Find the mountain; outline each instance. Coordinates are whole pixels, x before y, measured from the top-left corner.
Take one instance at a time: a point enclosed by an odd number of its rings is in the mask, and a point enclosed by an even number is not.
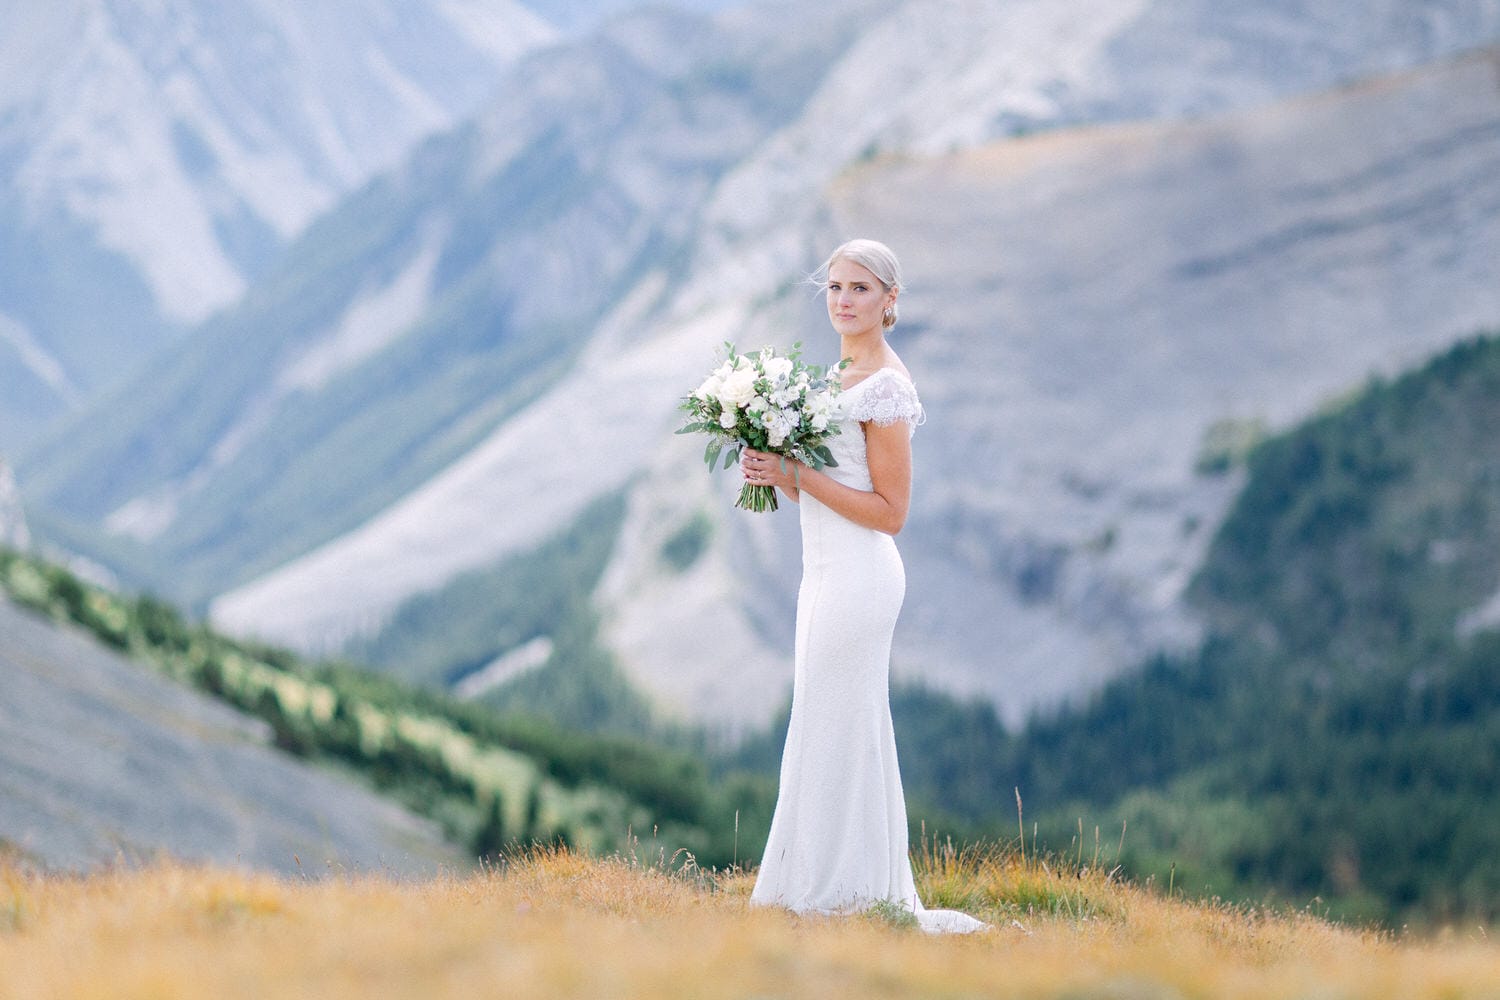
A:
[[[1137,877],[1172,872],[1184,890],[1301,903],[1320,896],[1351,917],[1434,923],[1493,920],[1500,874],[1494,782],[1500,758],[1500,513],[1500,340],[1493,335],[1466,341],[1398,377],[1376,379],[1312,419],[1264,442],[1250,456],[1245,485],[1216,533],[1188,595],[1208,623],[1211,640],[1188,655],[1159,658],[1140,671],[1112,682],[1087,703],[977,751],[989,764],[970,773],[992,785],[968,802],[995,801],[1019,785],[1054,844],[1067,843],[1078,817],[1128,829],[1127,866]]]
[[[717,180],[794,112],[827,58],[826,32],[807,32],[807,43],[766,51],[778,23],[724,24],[661,9],[578,46],[548,49],[528,60],[504,86],[508,97],[473,122],[429,143],[402,168],[375,180],[310,229],[244,301],[198,330],[138,382],[29,457],[23,481],[40,506],[79,522],[104,523],[176,578],[174,593],[198,600],[269,569],[366,520],[449,465],[538,396],[575,361],[601,322],[650,309],[668,275],[686,264],[680,255]],[[325,510],[336,523],[306,516],[309,509]],[[225,560],[224,541],[239,550]]]
[[[163,852],[179,860],[275,871],[291,875],[351,871],[427,874],[462,863],[462,855],[445,842],[438,828],[369,792],[272,749],[269,727],[141,668],[73,630],[55,625],[0,598],[0,728],[7,736],[0,744],[0,854],[50,869],[77,870],[153,861]]]
[[[393,0],[233,5],[187,0],[142,5],[106,0],[8,4],[0,58],[0,247],[8,266],[0,274],[0,447],[13,451],[32,441],[58,416],[77,408],[192,325],[236,300],[291,238],[348,191],[396,163],[424,136],[450,127],[492,96],[505,66],[555,36],[552,28],[513,0]]]
[[[1500,106],[1495,93],[1496,49],[1489,49],[1424,69],[1210,120],[1045,135],[928,161],[883,160],[849,174],[832,194],[828,233],[878,231],[913,255],[911,309],[924,323],[905,340],[904,359],[919,372],[951,373],[923,386],[931,420],[917,451],[924,470],[906,546],[911,593],[932,595],[908,615],[902,660],[941,688],[984,694],[1018,724],[1030,708],[1086,693],[1112,671],[1157,649],[1190,645],[1199,620],[1180,597],[1240,480],[1222,472],[1225,444],[1295,422],[1375,373],[1399,370],[1500,317],[1500,289],[1485,274],[1500,242]]]
[[[1196,471],[1218,431],[1284,425],[1379,368],[1400,364],[1479,327],[1500,308],[1486,269],[1497,238],[1493,185],[1496,151],[1491,54],[1420,73],[1201,123],[1134,125],[1053,133],[937,159],[879,159],[848,174],[829,194],[824,246],[851,232],[878,232],[906,251],[911,292],[897,347],[918,373],[932,419],[917,437],[917,499],[903,542],[911,585],[898,641],[898,673],[996,702],[1013,725],[1034,708],[1078,695],[1158,648],[1192,644],[1196,618],[1178,599],[1238,479]],[[215,613],[243,628],[316,623],[315,613],[377,608],[407,566],[433,567],[439,552],[477,559],[476,539],[547,522],[528,502],[560,514],[552,490],[529,502],[508,487],[503,470],[523,467],[556,483],[581,459],[589,476],[636,455],[635,399],[651,383],[666,423],[672,396],[692,385],[717,339],[819,341],[820,308],[789,289],[766,288],[760,314],[719,308],[635,348],[635,362],[591,367],[490,445],[360,531],[219,602]],[[779,699],[791,595],[783,567],[796,565],[789,524],[725,521],[726,503],[684,442],[672,439],[651,454],[599,593],[607,643],[651,693],[684,711],[768,713]],[[716,523],[703,562],[678,573],[659,556],[673,536],[704,514]],[[585,434],[574,432],[548,474],[533,441],[606,399],[619,407]],[[482,530],[485,509],[506,509],[508,524]],[[1458,226],[1449,213],[1458,204],[1474,206]]]
[[[1374,370],[1409,360],[1494,320],[1494,53],[1431,61],[1500,34],[1493,3],[1382,3],[1336,17],[1309,3],[1112,2],[984,5],[915,0],[806,11],[766,4],[702,18],[656,10],[613,20],[608,31],[524,59],[498,103],[351,197],[307,232],[241,303],[21,466],[37,530],[99,556],[131,578],[212,607],[223,625],[323,650],[382,629],[404,603],[566,532],[592,500],[625,488],[627,508],[593,599],[601,638],[633,681],[674,712],[728,726],[767,719],[785,696],[796,541],[791,517],[754,520],[726,509],[731,476],[706,477],[691,444],[670,436],[675,398],[700,379],[718,343],[806,342],[816,360],[827,350],[821,308],[798,282],[836,240],[858,231],[887,238],[906,258],[910,282],[897,340],[934,417],[917,437],[917,503],[903,543],[911,579],[898,648],[898,670],[997,703],[1008,720],[1086,692],[1158,647],[1191,645],[1202,623],[1179,598],[1239,480],[1213,471],[1261,426],[1285,426]],[[494,660],[541,636],[495,637]]]

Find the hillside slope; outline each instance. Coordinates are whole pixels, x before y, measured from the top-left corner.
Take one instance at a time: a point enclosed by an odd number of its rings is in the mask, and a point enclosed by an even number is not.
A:
[[[323,766],[439,824],[448,843],[464,845],[457,858],[483,858],[522,844],[562,845],[597,852],[626,849],[675,857],[682,850],[705,865],[730,865],[758,851],[769,827],[775,781],[719,764],[710,780],[710,762],[692,733],[671,733],[671,747],[638,738],[589,734],[556,721],[493,711],[398,682],[347,663],[309,663],[286,650],[227,639],[149,595],[126,596],[83,580],[62,566],[0,547],[0,589],[20,605],[53,621],[79,626],[105,649],[130,655],[129,663],[83,644],[75,632],[63,632],[74,644],[56,653],[67,661],[57,671],[23,639],[34,632],[45,655],[56,626],[38,621],[32,632],[0,630],[0,649],[14,654],[11,663],[42,678],[71,676],[81,663],[109,662],[108,680],[139,684],[167,680],[203,693],[253,718],[228,714],[288,755]],[[111,787],[91,780],[121,763],[116,756],[70,756],[69,732],[44,712],[35,720],[5,727],[21,735],[9,758],[20,762],[7,786],[43,827],[27,837],[47,849],[46,823],[62,802],[83,835],[118,826],[121,802]],[[149,703],[127,696],[95,696],[97,671],[68,687],[63,710],[122,738],[149,731],[162,714]],[[196,747],[158,738],[124,761],[134,770],[192,776],[221,759]],[[129,846],[142,858],[159,849],[184,860],[198,859],[200,849],[147,822]],[[154,801],[190,817],[218,802],[218,792],[187,780]],[[265,795],[270,824],[300,821],[302,803],[293,795]],[[15,696],[47,700],[49,693],[22,677]],[[577,693],[585,704],[610,695],[596,684]],[[36,765],[38,747],[57,747],[46,766]],[[85,710],[102,702],[113,710],[102,715]],[[164,696],[170,706],[182,700],[181,692]],[[6,705],[7,714],[20,714],[20,703]],[[71,776],[54,781],[58,768]]]
[[[427,874],[465,861],[436,827],[371,792],[302,763],[271,747],[268,728],[212,699],[186,689],[108,651],[82,633],[50,623],[0,597],[0,822],[0,851],[47,868],[80,870],[153,861],[164,854],[178,859],[292,874],[357,871]]]
[[[996,802],[1018,784],[1036,809],[1053,814],[1052,841],[1067,837],[1080,813],[1112,825],[1127,821],[1134,847],[1126,865],[1140,875],[1174,869],[1183,887],[1300,900],[1321,896],[1347,912],[1390,919],[1495,919],[1500,896],[1500,811],[1492,791],[1500,768],[1500,437],[1500,337],[1463,343],[1410,374],[1373,384],[1328,412],[1264,443],[1250,457],[1247,482],[1217,534],[1190,593],[1211,624],[1211,638],[1195,655],[1159,659],[1106,687],[1086,706],[1034,724],[994,754],[988,797]]]

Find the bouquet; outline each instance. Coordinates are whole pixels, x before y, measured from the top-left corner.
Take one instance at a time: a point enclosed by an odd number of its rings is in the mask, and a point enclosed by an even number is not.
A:
[[[808,365],[800,360],[800,342],[784,357],[768,347],[753,355],[737,355],[732,343],[725,343],[727,358],[680,404],[690,420],[677,434],[701,432],[711,435],[703,458],[713,472],[722,453],[724,469],[736,462],[745,446],[799,460],[814,469],[837,465],[825,441],[840,430],[832,418],[839,385],[827,378],[828,367]],[[745,483],[734,506],[757,512],[774,511],[778,506],[775,487]]]

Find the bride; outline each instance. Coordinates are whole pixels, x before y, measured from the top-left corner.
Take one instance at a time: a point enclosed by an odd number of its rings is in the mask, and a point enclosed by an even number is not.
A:
[[[813,913],[851,913],[885,900],[909,908],[928,932],[970,932],[988,925],[955,910],[926,910],[918,899],[908,852],[908,827],[889,704],[889,666],[892,635],[905,591],[904,568],[893,538],[907,521],[912,471],[910,436],[925,417],[909,372],[886,341],[886,331],[895,325],[901,281],[899,263],[889,247],[873,240],[853,240],[835,249],[818,273],[825,276],[828,314],[841,346],[840,432],[828,440],[838,465],[820,471],[775,455],[746,449],[740,465],[747,482],[775,486],[800,506],[804,569],[797,604],[793,698],[776,808],[751,902]]]

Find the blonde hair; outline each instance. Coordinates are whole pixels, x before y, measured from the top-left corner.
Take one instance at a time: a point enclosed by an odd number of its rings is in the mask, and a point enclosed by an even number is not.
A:
[[[831,268],[838,260],[847,260],[866,268],[881,282],[886,291],[900,290],[903,286],[899,261],[893,251],[886,244],[870,239],[852,239],[842,244],[833,251],[813,276],[813,281],[825,285]],[[898,319],[898,305],[894,302],[886,310],[883,319],[883,327],[888,330],[895,325]]]

